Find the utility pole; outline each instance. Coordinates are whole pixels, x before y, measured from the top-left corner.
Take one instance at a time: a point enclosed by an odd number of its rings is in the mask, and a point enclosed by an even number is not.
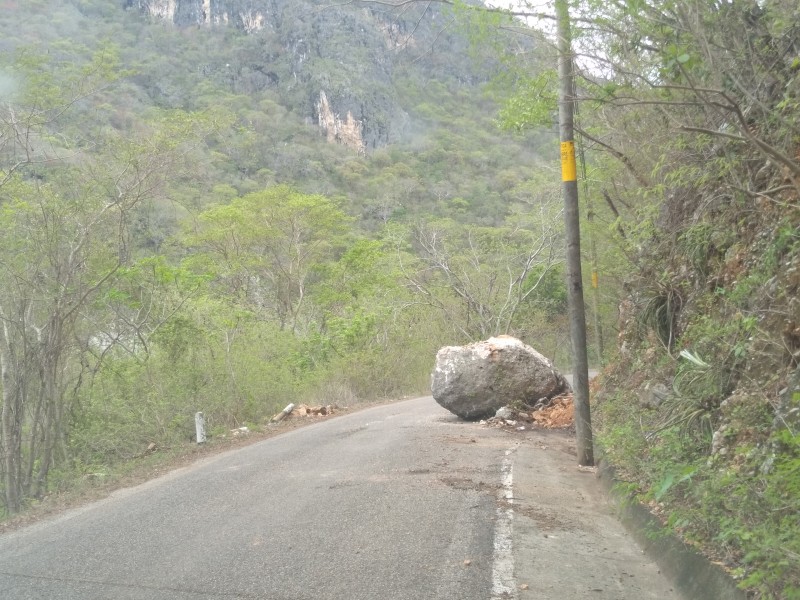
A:
[[[585,307],[583,293],[581,261],[579,210],[577,176],[574,136],[574,80],[568,0],[555,0],[558,42],[559,106],[559,123],[561,147],[562,184],[565,206],[567,276],[569,313],[573,358],[572,364],[578,464],[582,466],[594,466],[593,445],[589,400]]]

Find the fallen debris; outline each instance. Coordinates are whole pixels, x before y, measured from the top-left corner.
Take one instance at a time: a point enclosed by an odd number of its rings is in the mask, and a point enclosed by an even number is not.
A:
[[[334,413],[334,407],[331,405],[309,406],[302,404],[296,407],[293,413],[294,415],[303,416],[326,416]]]
[[[533,426],[549,429],[557,429],[570,427],[574,422],[574,403],[572,394],[564,394],[554,398],[545,405],[538,405],[534,410],[517,410],[510,407],[503,407],[497,411],[494,417],[479,422],[484,425],[508,428],[523,431],[528,427],[517,424],[521,422],[529,423]]]
[[[327,416],[335,413],[335,407],[332,405],[309,406],[304,404],[295,405],[290,403],[286,408],[271,419],[270,423],[278,423],[290,416],[310,417]]]
[[[557,397],[547,406],[531,413],[531,419],[538,425],[549,429],[558,428],[565,428],[571,426],[574,422],[574,399],[571,394]]]

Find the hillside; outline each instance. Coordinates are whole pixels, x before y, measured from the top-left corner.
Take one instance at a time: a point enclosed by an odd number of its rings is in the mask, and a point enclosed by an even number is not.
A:
[[[707,4],[683,2],[599,7],[591,14],[610,68],[602,80],[589,70],[582,72],[584,136],[594,158],[596,219],[606,223],[600,269],[620,282],[617,349],[597,384],[594,412],[596,432],[607,459],[617,467],[633,497],[649,505],[665,525],[729,570],[743,588],[756,598],[797,598],[800,593],[798,506],[800,495],[800,367],[800,303],[800,136],[798,104],[800,97],[800,16],[795,2]]]
[[[536,163],[545,137],[500,135],[493,123],[497,108],[480,89],[496,71],[500,58],[472,53],[455,16],[445,7],[412,7],[399,14],[385,7],[327,6],[328,2],[213,2],[206,17],[201,1],[141,1],[110,8],[107,2],[18,3],[0,17],[3,50],[40,47],[66,61],[83,61],[104,40],[113,40],[120,53],[120,66],[127,74],[117,84],[102,113],[95,113],[90,127],[110,126],[122,131],[134,128],[152,109],[194,111],[227,108],[233,121],[213,144],[214,162],[204,166],[207,186],[228,184],[241,194],[275,183],[290,183],[307,192],[347,196],[351,212],[372,228],[386,211],[407,210],[450,216],[466,215],[488,225],[501,224],[514,202],[514,190],[524,187],[530,176],[521,166]],[[183,183],[176,195],[189,195]],[[210,196],[208,188],[190,194]]]
[[[0,313],[6,325],[0,333],[0,362],[3,368],[2,485],[4,510],[11,515],[45,497],[112,474],[152,452],[175,452],[191,438],[195,411],[204,411],[212,436],[224,436],[233,427],[257,428],[290,401],[344,405],[426,391],[433,354],[441,346],[507,333],[536,338],[541,351],[566,362],[558,184],[535,166],[556,157],[552,126],[517,134],[498,130],[495,75],[502,71],[509,51],[533,46],[493,29],[499,52],[469,44],[469,31],[482,25],[446,6],[410,6],[405,10],[303,1],[109,3],[101,0],[9,2],[0,14],[0,48],[5,59],[0,76]]]

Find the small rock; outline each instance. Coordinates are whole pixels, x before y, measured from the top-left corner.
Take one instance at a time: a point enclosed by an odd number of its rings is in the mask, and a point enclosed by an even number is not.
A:
[[[516,415],[515,411],[508,407],[509,406],[505,406],[498,409],[495,414],[495,417],[500,418],[506,420],[514,419]]]
[[[671,394],[670,389],[665,385],[661,383],[656,383],[651,388],[649,383],[644,391],[640,393],[640,402],[644,407],[654,409],[659,407]]]

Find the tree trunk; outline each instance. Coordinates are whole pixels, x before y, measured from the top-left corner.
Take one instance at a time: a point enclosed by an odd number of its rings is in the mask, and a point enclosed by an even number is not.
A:
[[[2,411],[0,411],[0,452],[2,452],[3,476],[3,492],[6,511],[11,514],[19,512],[21,505],[20,477],[21,473],[21,421],[22,411],[20,391],[15,378],[13,356],[9,339],[8,321],[0,308],[0,318],[3,318],[2,334],[0,338],[0,376],[2,380]]]

